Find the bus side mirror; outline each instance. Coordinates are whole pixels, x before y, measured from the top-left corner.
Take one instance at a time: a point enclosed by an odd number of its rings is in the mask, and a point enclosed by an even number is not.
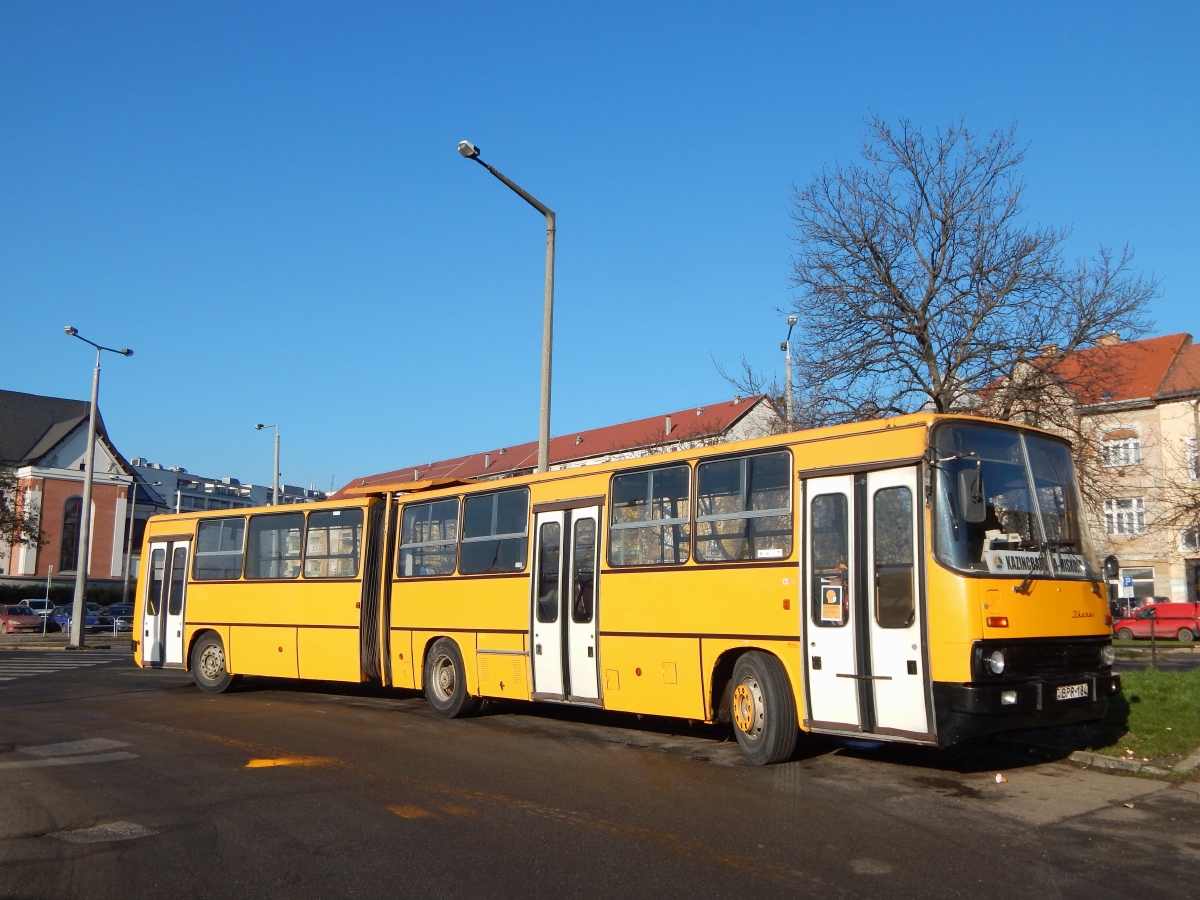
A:
[[[1108,580],[1114,580],[1119,576],[1120,566],[1118,558],[1114,555],[1109,554],[1104,560],[1103,565],[1104,576]]]
[[[984,498],[984,494],[982,474],[978,468],[960,470],[958,474],[958,488],[960,512],[962,519],[969,523],[982,523],[986,518],[986,506]]]

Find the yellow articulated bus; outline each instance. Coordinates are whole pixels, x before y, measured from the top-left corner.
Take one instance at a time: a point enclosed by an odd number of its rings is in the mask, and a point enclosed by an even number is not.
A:
[[[187,668],[204,691],[224,692],[241,674],[381,684],[424,691],[432,707],[449,718],[470,714],[486,698],[553,702],[730,724],[746,757],[760,765],[788,758],[801,731],[945,746],[985,733],[1098,719],[1117,690],[1106,591],[1090,545],[1067,443],[1047,433],[983,419],[922,414],[777,436],[501,480],[401,482],[344,489],[340,498],[310,505],[160,516],[150,520],[139,576],[134,651],[138,665]]]

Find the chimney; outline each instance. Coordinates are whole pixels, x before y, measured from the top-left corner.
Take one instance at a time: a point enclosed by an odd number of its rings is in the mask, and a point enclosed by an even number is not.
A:
[[[1056,343],[1047,343],[1042,348],[1041,355],[1045,357],[1057,357],[1059,354],[1059,345]]]
[[[489,468],[491,464],[491,459],[490,454],[485,454],[484,465],[485,469]]]
[[[672,416],[666,416],[665,421],[665,433],[668,437],[672,430]]]
[[[1122,341],[1119,333],[1114,331],[1097,339],[1096,344],[1098,346],[1113,346],[1118,344]]]

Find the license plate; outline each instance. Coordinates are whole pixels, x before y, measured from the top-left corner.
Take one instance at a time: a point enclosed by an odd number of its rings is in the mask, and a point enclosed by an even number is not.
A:
[[[1077,684],[1060,686],[1056,688],[1056,700],[1063,700],[1086,698],[1089,694],[1089,687],[1087,683]]]

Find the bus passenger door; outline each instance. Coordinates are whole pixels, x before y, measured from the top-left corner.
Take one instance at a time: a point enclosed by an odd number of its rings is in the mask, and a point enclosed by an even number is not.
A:
[[[571,534],[567,586],[570,606],[564,617],[567,630],[566,689],[569,700],[585,702],[599,702],[599,691],[596,631],[597,607],[597,562],[599,558],[600,506],[570,510],[566,514],[566,524]]]
[[[805,612],[805,645],[806,694],[809,714],[805,725],[817,731],[858,732],[863,730],[859,684],[862,674],[856,639],[861,613],[853,599],[856,595],[854,478],[847,475],[811,479],[806,482],[805,534],[807,543],[802,564],[807,608]]]
[[[142,633],[143,631],[143,665],[163,665],[163,628],[164,612],[163,607],[164,585],[166,574],[166,557],[169,545],[167,543],[156,542],[149,544],[149,561],[147,566],[148,578],[144,587]]]
[[[558,510],[535,514],[534,569],[532,583],[531,646],[533,693],[535,699],[566,699],[563,671],[563,612],[561,600],[563,573],[563,536],[565,511]]]
[[[183,642],[185,602],[188,569],[190,554],[190,541],[172,542],[167,555],[168,572],[164,587],[166,592],[163,621],[163,665],[168,666],[184,666],[184,651]]]
[[[926,660],[919,562],[921,555],[918,474],[916,466],[868,473],[867,478],[867,514],[871,525],[866,529],[868,589],[863,592],[864,600],[869,599],[871,609],[862,611],[869,627],[875,733],[919,740],[931,740],[933,736],[928,716]]]

